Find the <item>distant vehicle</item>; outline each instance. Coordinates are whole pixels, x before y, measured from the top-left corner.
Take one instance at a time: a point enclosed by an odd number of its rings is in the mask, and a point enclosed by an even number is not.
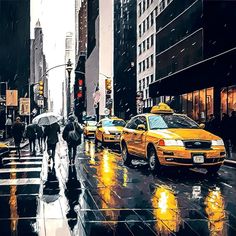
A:
[[[113,118],[105,118],[99,121],[98,125],[97,123],[97,128],[95,138],[95,143],[101,142],[102,144],[109,143],[119,143],[120,141],[121,133],[123,129],[126,124],[124,120],[116,117],[111,117]]]
[[[95,137],[95,135],[97,127],[97,122],[95,121],[88,121],[84,122],[84,138]]]
[[[8,156],[10,152],[9,145],[8,143],[4,142],[0,142],[0,157],[3,156]],[[1,165],[1,160],[0,163]]]
[[[161,166],[172,166],[194,168],[192,167],[202,168],[206,168],[208,172],[213,174],[217,172],[225,159],[226,153],[222,139],[215,135],[203,130],[204,125],[199,125],[194,121],[185,115],[174,113],[172,109],[167,105],[161,102],[159,105],[152,108],[151,113],[137,115],[131,119],[123,130],[121,138],[121,148],[123,160],[126,164],[130,164],[133,156],[145,159],[149,162],[150,169],[153,171],[158,171]]]

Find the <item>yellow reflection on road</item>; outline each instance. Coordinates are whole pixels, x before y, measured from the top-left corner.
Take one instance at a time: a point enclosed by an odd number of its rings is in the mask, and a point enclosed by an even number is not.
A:
[[[179,226],[181,221],[180,218],[180,211],[178,207],[178,203],[173,191],[170,189],[164,186],[159,186],[161,187],[157,187],[153,195],[152,199],[153,213],[155,216],[157,220],[155,227],[156,227],[156,231],[159,233],[168,235],[172,232],[178,232],[179,230]]]
[[[95,144],[92,142],[90,142],[89,145],[89,150],[90,160],[90,164],[95,165]]]
[[[209,220],[208,225],[210,231],[210,235],[213,236],[223,235],[227,235],[227,233],[225,229],[224,231],[225,221],[226,216],[225,211],[224,200],[220,190],[220,188],[217,188],[213,190],[210,190],[206,198],[204,203],[206,207],[207,208],[205,208],[208,219]]]
[[[117,172],[117,164],[115,160],[115,155],[111,153],[106,149],[105,149],[101,152],[99,156],[99,161],[100,159],[99,165],[96,166],[98,178],[102,183],[105,187],[101,187],[97,189],[99,189],[99,193],[102,199],[101,204],[101,208],[115,208],[117,204],[116,199],[116,197],[112,191],[112,187],[117,185],[117,180],[116,176]],[[105,211],[104,213],[109,217],[113,219],[114,219],[115,215],[113,215],[113,211]]]
[[[16,197],[17,186],[15,185],[11,185],[10,188],[10,197],[9,202],[10,208],[11,224],[11,231],[14,232],[15,232],[17,228],[17,224],[19,216],[17,210],[17,195]],[[14,172],[13,171],[10,175],[10,179],[16,179],[16,173]],[[16,168],[16,165],[12,166],[11,167],[12,169]]]

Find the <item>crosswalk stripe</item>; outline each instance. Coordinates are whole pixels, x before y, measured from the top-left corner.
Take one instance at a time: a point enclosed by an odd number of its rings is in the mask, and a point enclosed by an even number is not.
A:
[[[41,160],[44,158],[42,157],[21,157],[20,160]],[[1,159],[4,161],[19,160],[19,158],[18,157],[6,157]]]
[[[12,161],[14,162],[6,163],[5,166],[13,165],[17,165],[15,166],[20,165],[29,165],[27,164],[32,165],[39,165],[43,163],[41,161],[27,162],[29,161],[21,162],[16,162]]]
[[[8,168],[0,169],[0,174],[3,173],[12,173],[27,172],[41,172],[42,168],[40,167],[37,167],[33,168]]]
[[[6,179],[0,180],[0,186],[13,185],[25,185],[40,184],[40,178],[24,178],[20,179]]]

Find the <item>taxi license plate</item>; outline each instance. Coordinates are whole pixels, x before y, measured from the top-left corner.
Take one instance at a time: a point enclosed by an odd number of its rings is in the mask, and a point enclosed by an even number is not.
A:
[[[200,155],[197,155],[193,156],[193,162],[197,164],[201,164],[204,163],[204,156]]]
[[[115,135],[115,139],[120,139],[120,135]]]

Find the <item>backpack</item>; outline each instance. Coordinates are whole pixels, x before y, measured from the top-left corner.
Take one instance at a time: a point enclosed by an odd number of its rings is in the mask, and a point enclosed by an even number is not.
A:
[[[75,127],[74,123],[72,123],[73,125],[73,130],[69,131],[68,135],[68,139],[71,141],[73,141],[78,142],[76,141],[80,140],[80,133],[79,135],[75,129]]]

